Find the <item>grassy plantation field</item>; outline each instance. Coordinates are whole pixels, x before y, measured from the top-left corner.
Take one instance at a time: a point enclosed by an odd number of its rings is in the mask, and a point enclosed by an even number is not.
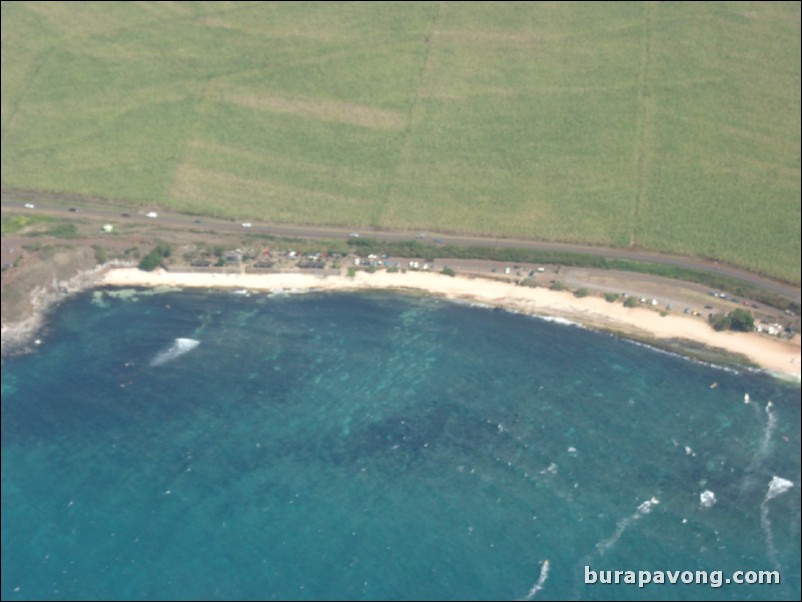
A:
[[[81,193],[126,200],[137,205],[249,220],[474,233],[644,248],[716,258],[797,283],[800,279],[800,11],[799,3],[730,2],[692,3],[198,3],[2,3],[2,186]]]

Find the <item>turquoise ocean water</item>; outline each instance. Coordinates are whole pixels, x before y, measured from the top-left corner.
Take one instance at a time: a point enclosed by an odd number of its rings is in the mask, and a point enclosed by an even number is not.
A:
[[[762,375],[726,371],[572,326],[439,300],[388,294],[313,294],[277,296],[190,292],[151,294],[141,290],[133,300],[86,294],[63,304],[53,317],[39,354],[2,360],[2,599],[642,599],[800,599],[800,389]],[[781,571],[781,585],[649,586],[583,584],[585,565],[594,570],[662,570]],[[794,482],[790,489],[767,496],[774,475]],[[716,502],[707,508],[699,501],[703,491],[713,492]]]

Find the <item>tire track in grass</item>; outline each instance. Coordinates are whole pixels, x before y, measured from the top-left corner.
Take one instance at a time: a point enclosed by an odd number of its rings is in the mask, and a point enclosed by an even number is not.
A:
[[[638,243],[638,228],[642,207],[645,202],[646,190],[646,183],[650,170],[650,160],[648,148],[652,135],[654,114],[652,97],[648,82],[648,73],[651,63],[654,3],[645,1],[644,6],[643,40],[641,50],[641,60],[637,90],[637,112],[635,142],[635,172],[636,186],[632,222],[632,227],[629,246],[634,248]]]
[[[27,96],[32,87],[33,83],[38,77],[55,49],[55,45],[52,45],[42,50],[34,59],[19,93],[16,96],[10,103],[10,108],[5,125],[2,129],[2,137],[0,137],[0,144],[5,146],[7,137],[13,130],[15,122],[24,98]]]
[[[413,128],[417,125],[421,118],[420,99],[425,82],[425,77],[430,65],[432,42],[443,12],[444,2],[438,2],[428,28],[423,39],[423,58],[417,79],[417,83],[410,99],[405,129],[402,134],[394,167],[388,174],[387,180],[380,193],[381,197],[378,201],[370,223],[375,229],[381,225],[381,219],[385,211],[398,176],[399,168],[407,154],[411,140]]]

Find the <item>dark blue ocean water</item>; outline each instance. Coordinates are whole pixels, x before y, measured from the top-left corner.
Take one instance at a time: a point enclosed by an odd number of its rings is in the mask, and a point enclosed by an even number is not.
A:
[[[2,360],[2,599],[525,599],[800,599],[800,390],[762,375],[724,371],[576,327],[444,301],[389,294],[232,295],[189,292],[151,294],[140,291],[133,300],[84,295],[65,303],[55,314],[38,354]],[[722,570],[780,570],[783,583],[769,586],[585,585],[584,566],[596,570]],[[793,481],[793,488],[766,500],[774,475]],[[717,503],[704,509],[699,494],[712,490]]]

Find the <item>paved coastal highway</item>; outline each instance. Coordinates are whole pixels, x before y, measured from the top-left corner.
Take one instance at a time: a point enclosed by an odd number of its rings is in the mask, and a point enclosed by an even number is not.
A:
[[[511,238],[497,238],[462,235],[452,235],[427,232],[424,242],[432,243],[435,239],[443,244],[518,248],[588,254],[608,258],[647,262],[670,265],[733,277],[773,292],[795,302],[800,303],[800,288],[748,272],[720,262],[654,253],[639,250],[617,249],[561,243],[553,243]],[[203,217],[198,217],[156,209],[158,218],[147,218],[145,209],[126,209],[123,205],[105,206],[99,201],[89,203],[66,196],[56,202],[41,199],[46,195],[3,191],[1,204],[3,211],[33,211],[55,216],[76,217],[119,223],[121,220],[152,223],[179,228],[202,228],[208,231],[244,232],[241,222]],[[371,228],[351,228],[283,225],[250,221],[251,225],[246,231],[282,237],[313,239],[346,238],[353,233],[383,241],[398,241],[414,239],[418,233],[376,230]],[[26,208],[25,203],[34,203],[35,209]],[[79,209],[77,213],[71,212],[70,207]]]

